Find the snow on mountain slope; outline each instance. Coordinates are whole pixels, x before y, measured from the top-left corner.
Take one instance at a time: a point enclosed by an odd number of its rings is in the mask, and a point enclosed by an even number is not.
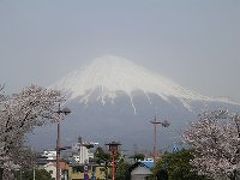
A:
[[[143,91],[150,103],[151,103],[151,99],[149,97],[150,93],[156,94],[166,101],[168,101],[170,97],[174,97],[180,100],[185,107],[189,109],[190,107],[189,103],[192,101],[217,101],[217,99],[211,98],[204,96],[192,91],[185,89],[176,83],[156,73],[151,72],[143,67],[139,66],[124,58],[110,55],[106,55],[95,59],[91,64],[81,69],[81,70],[72,72],[56,83],[50,87],[57,89],[62,90],[70,95],[70,99],[80,98],[80,102],[87,104],[91,96],[96,89],[100,91],[99,95],[97,100],[100,100],[104,105],[106,101],[109,98],[113,103],[119,92],[125,92],[129,97],[133,107],[134,111],[136,111],[133,100],[133,92],[138,90]]]

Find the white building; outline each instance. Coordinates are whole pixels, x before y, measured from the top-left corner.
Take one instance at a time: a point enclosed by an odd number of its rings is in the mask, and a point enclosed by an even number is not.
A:
[[[48,162],[45,166],[44,164],[44,169],[50,173],[52,178],[56,179],[56,168],[55,163],[51,162],[49,164]]]
[[[48,158],[45,160],[51,161],[56,160],[56,151],[54,150],[44,150],[42,156]]]
[[[79,145],[81,144],[77,145],[79,146],[77,154],[73,155],[73,157],[74,161],[80,164],[82,164],[89,163],[89,159],[92,158],[94,158],[94,156],[93,152],[89,151],[91,150],[89,149],[83,145]]]
[[[79,162],[80,164],[89,163],[89,159],[92,158],[93,158],[94,155],[93,154],[90,150],[91,149],[87,149],[86,147],[82,145],[81,147],[80,145],[79,156]]]
[[[79,141],[79,142],[73,145],[72,148],[72,149],[77,151],[77,154],[73,155],[74,160],[78,163],[81,164],[89,163],[89,159],[92,158],[94,158],[94,154],[89,150],[91,149],[87,147],[91,146],[92,146],[92,147],[98,143],[93,143],[83,142],[82,138],[80,137],[78,141]]]

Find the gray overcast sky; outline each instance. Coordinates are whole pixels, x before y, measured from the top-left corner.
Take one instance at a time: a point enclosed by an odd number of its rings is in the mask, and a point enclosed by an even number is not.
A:
[[[240,101],[240,54],[240,0],[234,0],[130,0],[64,0],[0,0],[0,83],[5,82],[7,90],[11,92],[23,87],[32,82],[45,86],[54,82],[67,73],[76,69],[96,57],[107,54],[125,57],[151,70],[156,71],[186,87],[197,91],[205,95],[214,96],[229,96]]]

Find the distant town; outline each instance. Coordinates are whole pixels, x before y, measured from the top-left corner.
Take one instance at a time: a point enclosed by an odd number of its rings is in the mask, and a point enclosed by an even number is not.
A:
[[[104,145],[100,146],[100,144],[96,142],[88,141],[79,136],[78,141],[71,146],[61,148],[61,156],[59,160],[59,168],[61,180],[71,180],[96,179],[103,180],[111,178],[112,174],[112,163],[117,164],[124,162],[132,166],[131,172],[124,172],[127,173],[131,173],[132,171],[132,176],[134,176],[134,172],[140,171],[145,173],[140,176],[146,177],[152,174],[151,170],[154,165],[154,161],[151,153],[143,152],[135,152],[130,155],[126,156],[126,152],[119,147],[116,157],[116,161],[112,162],[112,157],[107,153],[109,152],[108,145]],[[37,169],[44,169],[50,174],[52,179],[56,179],[56,162],[57,150],[45,150],[37,155],[36,166]],[[114,142],[110,142],[110,146],[113,145],[114,145]],[[23,171],[18,173],[24,173]]]

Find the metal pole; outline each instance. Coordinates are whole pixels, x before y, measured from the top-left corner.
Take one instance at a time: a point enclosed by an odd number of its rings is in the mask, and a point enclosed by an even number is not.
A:
[[[56,147],[56,180],[60,180],[61,179],[60,170],[60,161],[59,163],[60,159],[60,152],[61,151],[60,147],[61,149],[60,144],[60,125],[61,117],[61,113],[66,115],[72,112],[71,111],[71,110],[67,108],[65,108],[61,110],[60,106],[60,102],[59,104],[59,108],[57,112],[55,113],[58,113],[59,117],[57,124],[57,132]]]
[[[154,139],[153,150],[153,154],[154,164],[156,162],[156,158],[157,154],[156,150],[157,144],[157,134],[156,136],[157,132],[157,125],[162,123],[159,121],[158,122],[156,116],[155,115],[154,121],[150,121],[151,124],[153,124],[154,130]]]
[[[20,170],[20,180],[22,180],[22,170]]]
[[[154,164],[156,161],[156,149],[157,143],[156,130],[157,132],[156,127],[158,125],[154,124],[154,145],[153,149],[154,159]],[[156,123],[156,119],[155,117],[155,121]]]
[[[59,166],[60,152],[60,120],[57,124],[57,133],[56,148],[56,180],[60,180],[60,171]]]
[[[33,180],[35,180],[36,176],[35,167],[34,165],[33,172]]]

